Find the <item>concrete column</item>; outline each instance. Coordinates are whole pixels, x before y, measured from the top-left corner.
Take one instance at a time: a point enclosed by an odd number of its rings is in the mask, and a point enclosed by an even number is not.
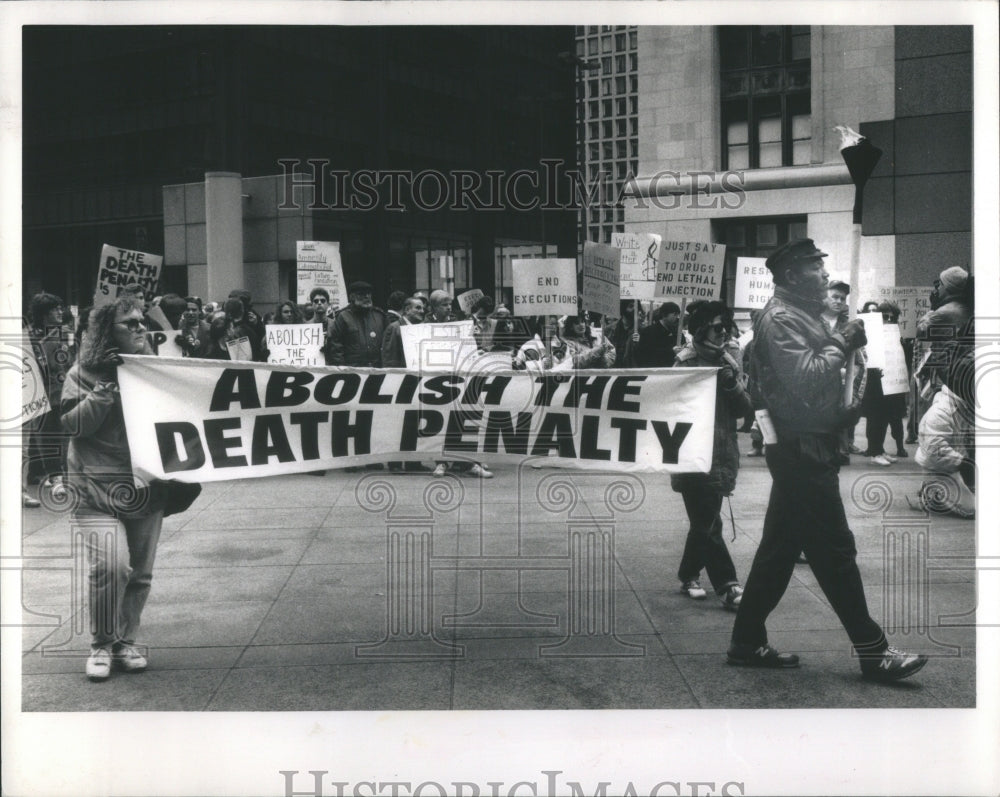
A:
[[[205,179],[206,255],[207,259],[207,296],[223,300],[232,289],[244,287],[243,241],[242,180],[240,173],[228,172],[206,172]]]

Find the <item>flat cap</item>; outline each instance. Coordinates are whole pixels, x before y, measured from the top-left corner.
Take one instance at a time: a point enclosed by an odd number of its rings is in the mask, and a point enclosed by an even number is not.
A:
[[[802,239],[794,239],[775,250],[767,259],[765,265],[775,274],[785,269],[793,267],[799,264],[826,257],[827,253],[823,252],[816,247],[812,239],[806,238]]]
[[[373,287],[370,283],[363,281],[354,281],[348,287],[348,294],[361,293],[367,292],[370,293],[373,291]]]

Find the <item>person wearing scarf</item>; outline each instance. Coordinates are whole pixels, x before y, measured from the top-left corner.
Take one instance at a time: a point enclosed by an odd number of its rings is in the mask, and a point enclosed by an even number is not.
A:
[[[732,560],[723,537],[721,511],[723,497],[733,494],[739,464],[739,451],[737,441],[737,422],[751,411],[751,401],[742,379],[738,346],[730,337],[731,311],[719,301],[699,303],[689,315],[688,329],[693,338],[677,355],[674,367],[710,367],[719,369],[716,395],[714,444],[711,470],[706,474],[697,473],[677,474],[671,477],[672,488],[682,494],[690,525],[678,573],[682,593],[694,599],[705,599],[706,593],[699,581],[701,570],[705,570],[724,608],[736,611],[741,601],[742,589]]]

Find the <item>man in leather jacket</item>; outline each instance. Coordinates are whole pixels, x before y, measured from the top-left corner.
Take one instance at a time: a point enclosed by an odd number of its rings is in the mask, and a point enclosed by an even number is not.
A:
[[[800,550],[804,552],[819,584],[844,627],[858,655],[863,676],[880,681],[895,681],[913,674],[926,664],[926,656],[905,653],[890,647],[880,626],[870,616],[857,563],[854,537],[847,523],[839,486],[838,436],[843,427],[857,418],[857,401],[844,408],[841,371],[850,356],[867,342],[862,321],[851,320],[839,331],[832,330],[821,318],[829,282],[822,258],[827,256],[809,239],[796,239],[779,248],[765,261],[775,280],[774,294],[755,322],[751,372],[751,393],[756,409],[768,411],[777,441],[766,446],[766,460],[773,482],[761,540],[750,571],[734,625],[727,662],[737,665],[778,668],[798,667],[798,656],[779,653],[767,643],[766,619],[786,591]]]

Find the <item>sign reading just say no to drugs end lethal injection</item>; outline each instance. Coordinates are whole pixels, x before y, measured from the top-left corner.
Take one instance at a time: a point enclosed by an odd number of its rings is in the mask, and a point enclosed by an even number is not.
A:
[[[722,244],[698,242],[663,240],[657,267],[655,298],[660,301],[703,300],[718,300],[721,296],[726,247]]]

